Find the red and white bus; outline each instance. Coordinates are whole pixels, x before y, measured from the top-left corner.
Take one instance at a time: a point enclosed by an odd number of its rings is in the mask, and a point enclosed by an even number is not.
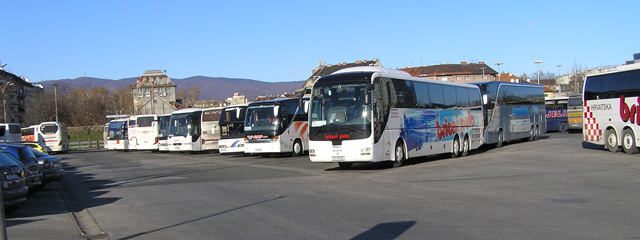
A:
[[[584,85],[583,100],[584,104],[583,111],[584,116],[583,123],[584,124],[583,131],[584,141],[591,143],[602,145],[611,152],[622,150],[627,154],[637,153],[640,145],[640,63],[626,65],[620,66],[610,71],[602,73],[590,75],[586,77]]]

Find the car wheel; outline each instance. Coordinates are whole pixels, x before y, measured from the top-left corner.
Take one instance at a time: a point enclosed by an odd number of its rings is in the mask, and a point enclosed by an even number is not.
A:
[[[633,154],[638,153],[638,148],[636,147],[636,143],[634,134],[632,130],[630,129],[625,129],[623,132],[622,140],[623,142],[622,143],[623,151],[628,154]]]

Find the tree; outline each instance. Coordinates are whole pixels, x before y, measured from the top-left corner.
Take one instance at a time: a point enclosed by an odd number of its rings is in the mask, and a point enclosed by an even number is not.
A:
[[[192,106],[194,105],[199,98],[199,96],[201,92],[198,85],[194,85],[187,89],[180,89],[177,94],[176,97],[178,99],[182,99],[183,103],[187,105],[187,107]]]
[[[73,107],[72,124],[75,126],[81,126],[87,133],[89,142],[91,138],[91,132],[101,127],[104,122],[104,117],[106,113],[108,100],[110,97],[109,91],[103,87],[96,87],[92,89],[86,88],[72,89],[70,95],[74,96],[76,99],[75,103]],[[90,146],[91,148],[91,141]]]
[[[570,82],[571,89],[574,93],[579,94],[577,93],[582,93],[584,81],[586,76],[586,69],[581,65],[577,64],[577,62],[574,62],[574,64],[572,67],[572,73],[573,73],[570,78]]]

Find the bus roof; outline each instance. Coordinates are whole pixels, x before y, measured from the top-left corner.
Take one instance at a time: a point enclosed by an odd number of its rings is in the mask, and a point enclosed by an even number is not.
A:
[[[640,63],[633,63],[635,64],[630,64],[618,66],[612,69],[609,69],[608,71],[591,74],[587,75],[586,77],[602,75],[610,74],[620,72],[624,72],[629,71],[636,70],[640,69]]]
[[[510,85],[517,86],[534,87],[543,88],[543,86],[538,84],[524,83],[515,83],[507,82],[495,81],[492,81],[488,82],[472,82],[468,84],[481,85]]]
[[[184,109],[177,110],[173,112],[172,113],[172,114],[189,113],[200,111],[204,110],[200,108],[186,108]]]
[[[298,98],[277,98],[279,99],[268,100],[256,102],[251,103],[247,106],[265,105],[274,105],[282,102],[289,101],[297,101],[300,99]],[[307,99],[309,98],[304,98]]]
[[[420,78],[411,76],[409,73],[399,70],[382,68],[373,66],[361,66],[357,67],[353,67],[342,69],[322,78],[329,78],[333,76],[345,74],[362,73],[379,73],[383,77],[396,78],[406,80],[410,80],[415,81],[449,85],[459,86],[473,88],[477,87],[469,84],[463,83],[459,83],[439,80],[427,78]]]

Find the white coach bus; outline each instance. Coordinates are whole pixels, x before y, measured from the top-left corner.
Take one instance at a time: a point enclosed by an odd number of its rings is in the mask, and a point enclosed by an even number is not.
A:
[[[583,129],[584,141],[600,145],[612,152],[619,151],[621,147],[624,152],[630,154],[637,153],[640,145],[640,63],[620,66],[611,71],[587,76],[584,85],[583,98],[584,104],[583,111],[584,117],[583,122],[584,126]]]
[[[158,137],[158,116],[154,115],[137,115],[139,116],[134,116],[135,120],[135,150],[158,150],[159,146]]]
[[[221,154],[232,153],[244,153],[245,149],[244,144],[244,121],[248,104],[243,104],[241,105],[234,105],[223,108],[219,123],[221,131],[221,138],[219,142],[219,151]]]
[[[302,155],[308,147],[308,129],[307,114],[303,103],[303,108],[299,108],[300,98],[290,98],[288,99],[280,99],[257,102],[249,104],[247,110],[244,123],[245,140],[245,153],[266,155],[280,153],[290,153],[294,156]],[[306,99],[301,100],[306,103]]]
[[[202,111],[201,123],[202,139],[202,151],[218,150],[219,146],[219,141],[221,137],[221,133],[219,123],[222,107],[217,107],[215,108],[209,108]]]
[[[480,91],[478,86],[411,77],[407,72],[376,67],[354,67],[341,70],[316,81],[311,91],[309,116],[310,130],[309,154],[311,162],[337,162],[341,168],[350,168],[353,163],[389,161],[398,168],[408,158],[447,153],[451,153],[453,157],[468,155],[469,150],[478,148],[483,143],[482,128],[483,117]]]
[[[201,130],[202,126],[202,109],[198,108],[188,108],[175,111],[171,114],[168,141],[169,151],[202,151],[202,134]]]

